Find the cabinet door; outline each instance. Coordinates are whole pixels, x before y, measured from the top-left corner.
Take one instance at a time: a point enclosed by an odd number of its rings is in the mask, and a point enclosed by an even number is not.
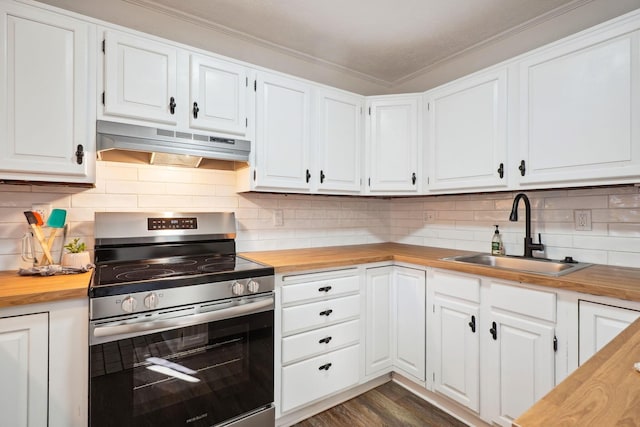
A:
[[[247,131],[247,96],[248,76],[246,67],[208,57],[192,54],[190,58],[190,103],[189,107],[190,127],[217,132],[229,133],[244,136]]]
[[[370,102],[369,133],[369,151],[368,158],[369,164],[367,185],[370,192],[417,192],[419,175],[418,166],[418,108],[419,98],[415,96],[409,96],[390,99],[375,99]]]
[[[394,276],[394,296],[392,300],[395,306],[393,316],[394,334],[395,342],[393,348],[393,365],[420,381],[425,380],[425,293],[425,271],[402,267],[395,267]]]
[[[0,318],[0,380],[0,411],[3,425],[15,427],[28,427],[47,426],[48,398],[48,314],[37,314],[4,318]]]
[[[95,182],[95,138],[94,93],[92,86],[95,82],[95,55],[90,53],[95,41],[94,27],[87,23],[40,9],[4,2],[0,7],[0,178],[66,182]],[[76,152],[84,154],[78,158]]]
[[[177,124],[177,113],[187,111],[187,99],[178,99],[177,90],[177,49],[171,46],[117,32],[107,31],[105,35],[104,72],[104,114],[151,121],[159,123]]]
[[[355,95],[351,95],[325,89],[320,89],[318,95],[317,164],[317,189],[321,190],[359,193],[360,190],[361,176],[362,117],[363,98]]]
[[[443,190],[505,187],[507,182],[505,172],[507,157],[507,69],[502,69],[463,80],[428,93],[429,137],[429,190]]]
[[[579,363],[580,365],[587,361],[590,357],[602,348],[640,316],[640,312],[633,310],[585,301],[579,300]]]
[[[618,28],[615,32],[609,31],[543,51],[520,63],[521,106],[520,121],[521,158],[526,169],[520,180],[521,184],[565,182],[579,182],[583,184],[590,181],[634,176],[640,173],[639,83],[637,70],[638,52],[636,34],[627,32],[630,28]]]
[[[489,331],[488,339],[490,344],[484,362],[486,376],[482,379],[490,384],[487,395],[491,409],[490,421],[503,426],[511,426],[513,421],[554,387],[555,379],[554,330],[551,325],[492,310],[490,314],[488,323],[483,323]]]
[[[479,309],[477,304],[459,301],[444,295],[436,294],[433,303],[433,324],[430,330],[434,332],[430,354],[433,358],[432,364],[433,370],[434,390],[443,394],[474,411],[479,413],[479,379],[480,375],[479,364],[480,357],[479,348]]]
[[[309,190],[311,177],[317,179],[316,175],[311,173],[309,164],[310,88],[306,83],[276,75],[260,72],[257,77],[256,152],[254,170],[255,187],[264,187]]]
[[[388,370],[392,365],[391,339],[392,329],[392,312],[391,308],[393,267],[379,267],[366,270],[366,302],[365,373],[369,375],[381,371]]]

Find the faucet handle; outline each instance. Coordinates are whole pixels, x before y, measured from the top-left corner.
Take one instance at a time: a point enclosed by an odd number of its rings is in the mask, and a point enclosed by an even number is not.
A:
[[[541,233],[538,233],[538,243],[541,244],[542,244],[541,235]]]

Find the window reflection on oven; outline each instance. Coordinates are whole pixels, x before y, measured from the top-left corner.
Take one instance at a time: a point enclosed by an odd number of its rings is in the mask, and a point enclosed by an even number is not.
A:
[[[273,384],[268,375],[272,365],[272,316],[268,325],[262,325],[264,330],[256,330],[253,322],[221,321],[214,323],[184,327],[179,329],[134,337],[97,345],[91,346],[91,412],[92,426],[124,425],[139,426],[177,425],[208,426],[234,415],[240,414],[272,401]]]

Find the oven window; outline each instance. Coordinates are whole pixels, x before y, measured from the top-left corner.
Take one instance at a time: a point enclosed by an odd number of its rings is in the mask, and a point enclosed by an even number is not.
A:
[[[90,427],[123,426],[210,426],[269,404],[273,401],[273,310],[206,324],[198,325],[91,346],[90,353]]]

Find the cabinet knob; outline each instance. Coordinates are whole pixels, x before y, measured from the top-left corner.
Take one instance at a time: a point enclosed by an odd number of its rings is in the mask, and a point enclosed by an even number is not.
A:
[[[332,286],[323,286],[325,287],[321,287],[317,290],[320,292],[325,292],[325,293],[330,291],[332,288]]]
[[[321,169],[320,174],[320,183],[323,183],[325,178],[325,175]]]
[[[193,105],[193,118],[195,119],[199,118],[198,117],[199,108],[197,102],[194,102]]]
[[[413,185],[415,185],[417,180],[416,173],[414,173],[416,172],[412,173],[411,180]]]
[[[328,310],[323,311],[318,314],[321,316],[326,316],[328,317],[333,311],[332,309],[328,309]]]
[[[520,164],[518,168],[520,170],[521,176],[525,176],[526,168],[525,160],[521,160]]]
[[[322,365],[317,369],[321,370],[325,370],[328,371],[329,369],[332,365],[331,363],[327,363],[323,365]]]
[[[324,338],[319,340],[319,344],[328,344],[332,339],[332,337],[330,336]]]
[[[497,340],[497,326],[496,322],[492,322],[492,326],[489,331],[491,333],[493,340]]]
[[[471,329],[471,330],[474,334],[476,331],[476,320],[474,315],[471,316],[471,320],[468,324]]]
[[[177,105],[173,96],[172,98],[171,96],[169,105],[170,111],[170,112],[172,115],[175,114],[175,109]]]
[[[502,163],[500,163],[499,168],[497,170],[498,173],[500,178],[503,179],[504,177],[504,164]]]
[[[76,163],[80,165],[81,164],[83,163],[84,153],[84,148],[82,144],[78,144],[77,147],[75,154],[76,158]]]
[[[311,176],[309,169],[307,169],[306,172],[306,182],[309,183]]]

